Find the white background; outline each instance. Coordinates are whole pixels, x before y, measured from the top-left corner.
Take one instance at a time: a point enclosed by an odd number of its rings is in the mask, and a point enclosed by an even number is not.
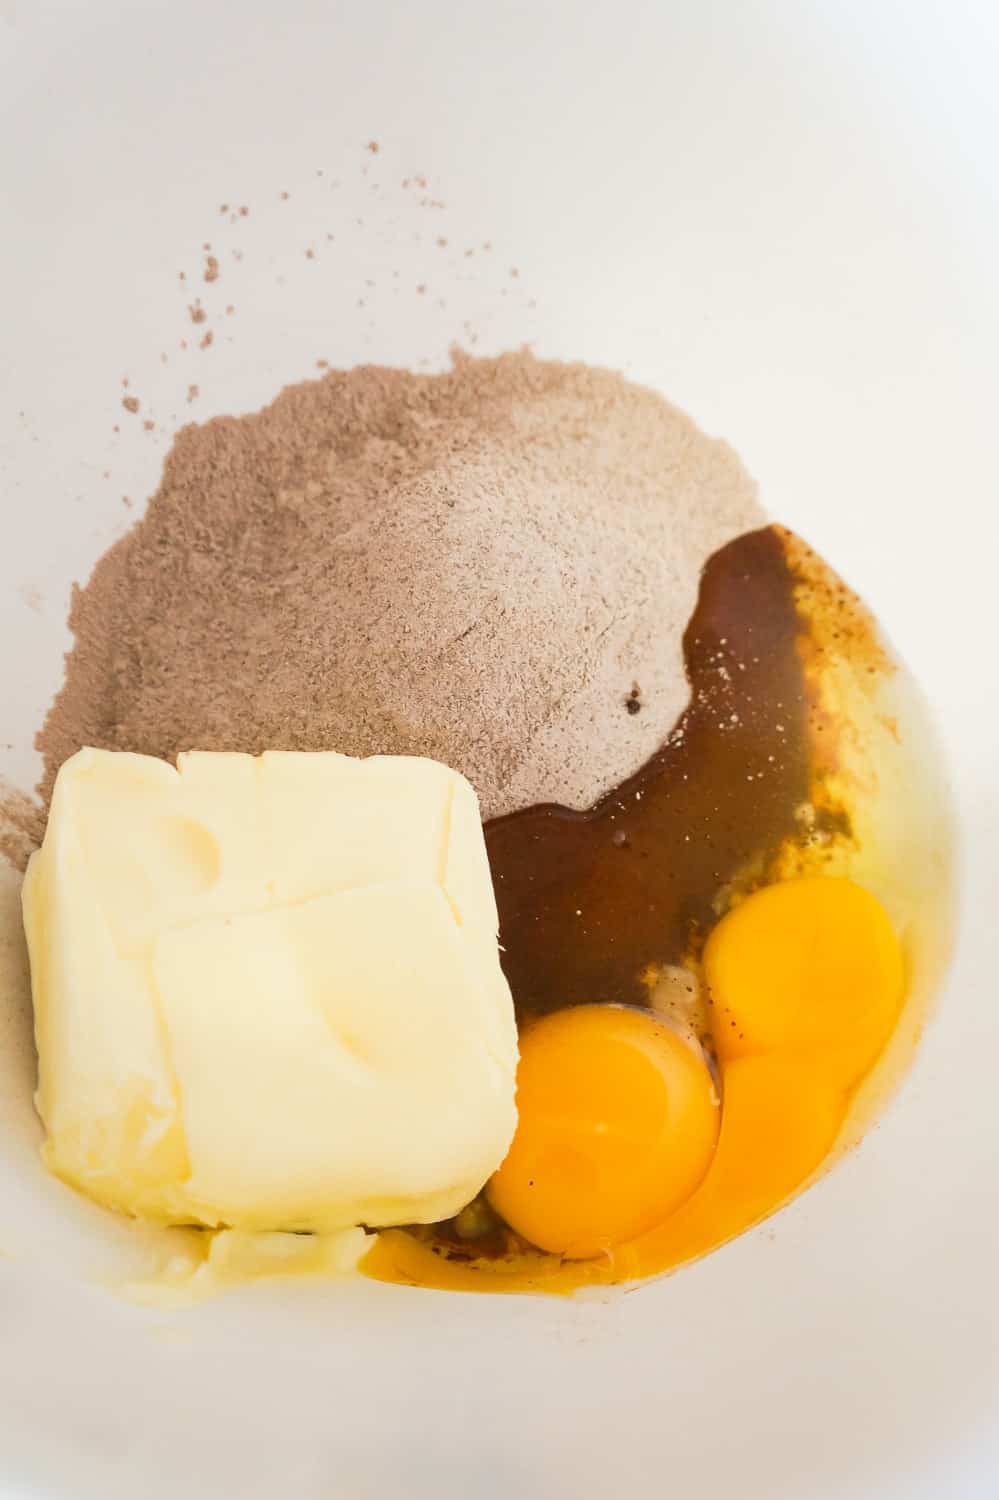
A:
[[[0,1261],[0,1469],[17,1495],[258,1495],[598,1497],[640,1487],[702,1500],[814,1500],[993,1496],[999,1489],[999,1367],[995,953],[997,719],[994,700],[999,304],[999,10],[987,1],[747,0],[641,3],[242,0],[154,3],[0,0],[3,231],[0,254],[0,773],[29,786],[37,769],[30,741],[60,676],[68,590],[147,498],[177,423],[261,405],[286,381],[363,358],[439,368],[453,340],[487,351],[531,341],[538,352],[610,364],[662,389],[742,452],[773,511],[805,533],[868,596],[929,691],[948,740],[967,830],[965,929],[952,983],[909,1085],[859,1153],[777,1221],[676,1279],[607,1305],[440,1298],[376,1289],[246,1293],[170,1324],[35,1276],[25,1260]],[[202,282],[205,241],[221,259],[218,282]],[[185,309],[198,296],[209,319],[195,326]]]

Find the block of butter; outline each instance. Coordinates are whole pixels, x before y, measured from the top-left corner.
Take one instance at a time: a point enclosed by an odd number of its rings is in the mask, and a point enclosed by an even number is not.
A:
[[[38,1108],[48,1133],[43,1155],[52,1172],[109,1207],[156,1220],[253,1230],[317,1230],[439,1220],[455,1213],[474,1196],[506,1153],[515,1125],[516,1032],[511,997],[498,960],[497,916],[476,796],[462,776],[431,760],[402,757],[357,760],[331,753],[186,754],[175,768],[152,757],[87,749],[70,758],[58,775],[43,846],[32,858],[23,889],[39,1059]]]

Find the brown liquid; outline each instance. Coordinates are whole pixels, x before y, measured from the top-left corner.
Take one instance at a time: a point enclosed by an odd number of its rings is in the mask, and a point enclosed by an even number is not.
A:
[[[486,839],[499,907],[503,962],[520,1022],[566,1005],[594,1002],[648,1003],[650,971],[694,953],[719,914],[719,899],[730,882],[753,871],[763,875],[784,841],[802,833],[798,811],[809,799],[808,705],[798,644],[803,625],[794,603],[795,582],[780,535],[771,527],[738,538],[708,560],[697,605],[684,637],[684,651],[691,701],[665,746],[629,780],[584,814],[551,805],[530,808],[487,824]],[[635,697],[621,711],[634,711]]]
[[[869,612],[818,557],[785,529],[773,527],[740,537],[709,559],[683,646],[691,702],[664,747],[628,781],[585,814],[554,806],[533,807],[485,826],[499,909],[503,960],[520,1023],[563,1006],[603,1000],[650,1006],[670,1016],[670,997],[654,991],[657,968],[698,960],[703,940],[737,893],[798,873],[853,873],[840,856],[864,851],[853,823],[851,791],[885,798],[871,759],[856,758],[852,735],[898,739],[896,720],[883,714],[874,688],[895,673]],[[531,1246],[497,1218],[483,1197],[451,1222],[382,1232],[365,1272],[392,1282],[476,1290],[561,1292],[663,1272],[729,1238],[787,1201],[822,1163],[815,1153],[789,1169],[779,1148],[756,1163],[730,1202],[693,1218],[672,1244],[668,1236],[623,1261],[562,1261]],[[691,1013],[682,1003],[670,1018],[696,1026],[711,1057],[711,1015],[703,1004]],[[806,1106],[787,1100],[789,1141],[796,1141],[800,1123],[815,1132],[808,1089]],[[912,774],[890,759],[891,775],[910,786]],[[814,1074],[819,1093],[829,1082],[821,1061]],[[638,698],[622,695],[621,711],[634,712]],[[863,782],[852,784],[859,764]]]
[[[799,817],[812,789],[809,704],[801,648],[805,624],[794,602],[801,575],[789,561],[790,535],[770,527],[739,537],[710,558],[702,575],[699,598],[682,642],[691,701],[666,743],[637,773],[585,813],[550,804],[533,807],[487,823],[485,834],[499,909],[503,967],[511,987],[519,1025],[564,1006],[598,1001],[648,1005],[656,969],[694,957],[725,906],[727,888],[764,879],[780,851],[806,831]],[[466,1237],[457,1221],[410,1229],[410,1234],[456,1261],[537,1253],[479,1203],[482,1226]],[[621,712],[634,712],[641,691],[622,700]],[[710,1050],[709,1027],[702,1015],[699,1029]]]

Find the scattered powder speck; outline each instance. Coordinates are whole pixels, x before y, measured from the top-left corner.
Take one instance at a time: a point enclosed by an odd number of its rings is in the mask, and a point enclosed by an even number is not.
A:
[[[153,420],[149,419],[145,419],[143,422],[143,429],[148,432],[154,431],[155,424]]]
[[[187,402],[190,403],[197,399],[200,393],[198,384],[193,383],[188,385],[187,390]]]
[[[195,324],[199,324],[205,321],[207,316],[206,311],[200,302],[199,298],[194,303],[189,305],[188,310],[191,321]]]
[[[140,408],[140,402],[138,398],[132,395],[127,395],[122,400],[122,406],[129,412],[133,414],[138,412]]]
[[[199,347],[203,350],[207,349],[213,344],[214,336],[212,331],[208,330],[203,336],[200,341]]]
[[[366,149],[372,154],[378,154],[380,150],[380,143],[376,140],[372,140],[367,143]]]
[[[220,274],[220,268],[217,256],[210,254],[206,258],[204,273],[204,279],[206,283],[211,283],[217,280]]]

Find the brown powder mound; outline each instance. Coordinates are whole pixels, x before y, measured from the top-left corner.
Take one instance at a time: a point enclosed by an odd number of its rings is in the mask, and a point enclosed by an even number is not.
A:
[[[486,361],[457,356],[451,372],[431,377],[369,366],[288,388],[261,414],[188,427],[179,434],[145,518],[103,558],[73,603],[66,679],[37,743],[45,756],[45,796],[62,761],[83,744],[173,757],[184,749],[334,749],[352,754],[411,753],[437,757],[470,776],[487,817],[542,800],[584,807],[643,763],[660,744],[687,701],[680,642],[707,555],[762,520],[751,482],[733,453],[656,395],[605,371],[537,361],[525,352]]]

